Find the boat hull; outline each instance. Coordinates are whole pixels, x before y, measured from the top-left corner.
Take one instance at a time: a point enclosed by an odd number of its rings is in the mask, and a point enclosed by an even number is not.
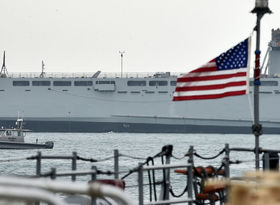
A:
[[[49,141],[44,144],[27,143],[13,142],[0,142],[0,149],[18,149],[16,150],[21,149],[52,149],[54,144],[52,144],[54,143]]]

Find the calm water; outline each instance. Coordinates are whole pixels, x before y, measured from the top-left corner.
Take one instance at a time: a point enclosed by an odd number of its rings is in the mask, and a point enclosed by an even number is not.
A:
[[[188,150],[190,145],[193,145],[197,153],[204,156],[211,156],[215,155],[224,148],[225,143],[229,143],[231,147],[239,147],[254,148],[255,139],[253,135],[232,135],[210,134],[142,134],[120,133],[27,133],[26,142],[35,142],[37,137],[40,143],[51,140],[55,143],[53,150],[41,150],[43,155],[71,155],[73,151],[77,152],[80,157],[102,159],[113,156],[113,150],[118,149],[120,153],[136,157],[141,157],[145,158],[149,156],[153,156],[159,152],[164,145],[173,144],[173,155],[177,157],[183,157]],[[0,171],[2,175],[11,174],[30,175],[35,174],[35,161],[27,160],[19,160],[21,161],[1,162]],[[231,166],[231,175],[236,176],[240,175],[245,171],[253,169],[255,164],[253,153],[231,153],[231,160],[246,160],[246,163]],[[36,154],[38,150],[0,150],[0,160],[25,158]],[[48,172],[52,166],[57,168],[57,172],[71,170],[71,161],[55,160],[44,160],[42,172]],[[262,148],[280,149],[280,137],[276,135],[264,135],[260,137],[260,144]],[[103,161],[104,162],[93,163],[78,161],[78,170],[89,170],[93,164],[100,169],[105,171],[109,170],[113,171],[113,160]],[[122,171],[127,171],[135,166],[144,160],[136,160],[121,156],[119,164]],[[222,157],[215,160],[203,161],[195,158],[195,166],[206,165],[213,165],[218,167],[221,163]],[[185,180],[184,176],[173,175],[172,187],[179,190],[184,186],[181,179]],[[137,175],[134,174],[126,178],[126,186],[132,186],[136,184]],[[186,162],[187,158],[180,160],[172,158],[172,162]],[[90,177],[79,177],[78,180],[88,180]],[[132,188],[131,194],[135,192]],[[155,162],[160,163],[160,159]],[[103,178],[107,176],[97,176]]]

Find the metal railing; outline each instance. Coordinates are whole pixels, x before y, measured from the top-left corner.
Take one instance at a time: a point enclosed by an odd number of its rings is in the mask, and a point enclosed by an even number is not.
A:
[[[50,180],[34,179],[30,179],[15,177],[0,177],[0,195],[2,199],[8,199],[30,201],[35,201],[39,200],[47,203],[61,205],[66,205],[67,203],[57,196],[56,196],[51,193],[73,194],[86,195],[93,198],[100,197],[108,197],[116,200],[121,202],[126,205],[136,205],[137,203],[129,198],[129,196],[121,190],[115,187],[110,186],[97,183],[66,182],[59,182]]]
[[[36,168],[35,175],[28,177],[48,177],[51,179],[55,179],[58,177],[71,177],[72,182],[76,181],[77,176],[90,176],[90,181],[96,181],[99,175],[103,174],[112,176],[115,179],[123,179],[132,174],[137,174],[138,197],[140,205],[184,203],[186,202],[190,204],[194,202],[193,196],[197,195],[196,194],[195,186],[194,182],[196,177],[192,175],[195,168],[194,163],[195,156],[206,160],[214,159],[222,155],[224,155],[222,159],[220,169],[224,169],[224,177],[230,178],[230,166],[234,164],[246,163],[249,160],[237,160],[235,161],[231,160],[231,153],[236,152],[250,152],[255,153],[255,148],[228,147],[230,146],[225,143],[225,147],[216,155],[212,157],[201,156],[191,145],[187,154],[181,158],[177,158],[172,155],[172,145],[163,146],[162,151],[152,157],[148,157],[145,161],[140,163],[135,167],[127,171],[120,171],[120,157],[130,157],[131,159],[144,160],[144,158],[137,157],[121,154],[118,150],[114,150],[113,156],[98,160],[91,158],[85,158],[81,157],[75,152],[68,156],[56,155],[57,156],[44,155],[40,152],[33,156],[27,158],[7,159],[1,161],[6,162],[25,160],[36,160]],[[169,194],[171,189],[170,182],[170,170],[179,168],[187,168],[186,181],[187,186],[184,192],[186,197],[175,200],[174,199],[170,200]],[[51,160],[71,160],[71,171],[61,171],[57,172],[56,168],[51,168],[50,172],[42,173],[42,161],[46,159]],[[96,163],[87,170],[78,171],[77,163],[79,160],[93,163],[98,162],[102,162],[108,160],[113,160],[113,164],[112,171],[104,171],[97,169]],[[159,198],[155,197],[153,201],[150,196],[150,201],[145,201],[144,189],[146,185],[155,186],[161,186],[160,192],[161,194]],[[259,153],[264,153],[263,162],[263,168],[270,168],[271,157],[266,154],[273,153],[279,154],[280,150],[266,149],[260,148]],[[162,177],[160,182],[151,181],[147,184],[143,182],[148,179],[144,177],[144,173],[148,173],[156,170],[162,170],[162,174],[157,174],[157,178]],[[162,158],[162,165],[149,165],[149,161],[156,158]],[[171,164],[171,159],[172,157],[179,160],[185,160],[185,163],[177,164]],[[121,173],[125,176],[120,177]],[[279,157],[275,159],[279,161]],[[50,201],[47,203],[55,203]],[[156,192],[155,187],[153,192]],[[0,191],[4,191],[1,188]]]

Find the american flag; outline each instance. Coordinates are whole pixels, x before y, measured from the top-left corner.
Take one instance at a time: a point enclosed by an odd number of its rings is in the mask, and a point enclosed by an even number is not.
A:
[[[240,95],[247,94],[249,90],[249,64],[250,44],[251,40],[252,39],[248,38],[214,59],[199,68],[192,71],[191,72],[179,77],[177,80],[177,84],[175,92],[174,91],[173,101],[193,100],[212,99],[220,98],[230,96]]]

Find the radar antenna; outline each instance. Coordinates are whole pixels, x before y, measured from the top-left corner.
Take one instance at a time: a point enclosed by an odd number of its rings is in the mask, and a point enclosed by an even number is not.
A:
[[[41,70],[40,78],[44,78],[45,76],[45,71],[44,73],[45,67],[44,61],[42,61],[42,72]]]
[[[0,74],[1,79],[2,78],[6,78],[8,76],[8,72],[5,64],[5,52],[4,50],[3,58],[3,62]]]

